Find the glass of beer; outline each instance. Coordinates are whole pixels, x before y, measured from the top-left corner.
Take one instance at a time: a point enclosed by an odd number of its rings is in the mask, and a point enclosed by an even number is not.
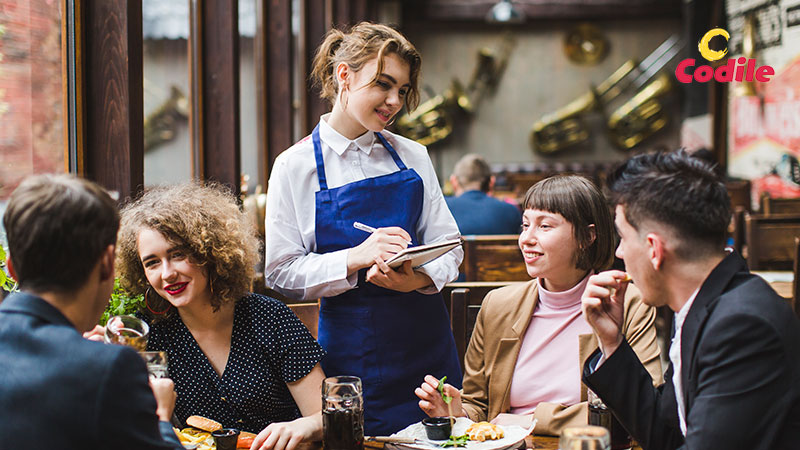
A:
[[[149,327],[146,322],[134,316],[128,315],[111,316],[106,325],[104,339],[106,343],[118,344],[131,346],[138,351],[145,351],[146,349]]]
[[[350,376],[338,376],[325,379],[322,386],[323,443],[324,450],[363,450],[364,436],[363,428],[364,424],[362,386],[361,381],[358,377]]]
[[[587,392],[589,413],[588,421],[589,425],[594,425],[604,427],[609,431],[611,440],[611,450],[626,450],[631,448],[633,443],[630,435],[613,414],[597,395],[589,389]]]
[[[610,450],[610,438],[608,430],[599,426],[588,425],[586,426],[570,427],[563,429],[559,441],[559,450]]]

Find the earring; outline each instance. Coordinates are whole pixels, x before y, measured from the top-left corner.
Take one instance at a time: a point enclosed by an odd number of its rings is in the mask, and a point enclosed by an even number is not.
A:
[[[151,291],[151,286],[148,286],[144,295],[145,299],[145,305],[148,311],[156,315],[162,315],[166,313],[170,309],[171,305],[165,300],[161,297],[156,294],[157,299],[156,302],[166,303],[168,305],[163,310],[157,311],[152,308],[150,304],[150,300],[152,289]]]
[[[348,102],[349,95],[347,95],[348,90],[349,92],[349,87],[347,83],[344,83],[341,88],[339,98],[340,96],[340,101],[343,103],[342,108],[342,110],[346,110]]]

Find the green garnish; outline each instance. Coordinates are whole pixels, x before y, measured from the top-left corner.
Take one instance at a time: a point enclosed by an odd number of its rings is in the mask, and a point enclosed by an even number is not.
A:
[[[470,437],[466,434],[461,436],[453,436],[451,435],[449,439],[440,446],[442,447],[466,447],[467,443]]]
[[[446,404],[450,404],[452,397],[444,393],[444,383],[446,380],[447,376],[445,375],[444,377],[439,380],[438,386],[437,388],[443,400]]]

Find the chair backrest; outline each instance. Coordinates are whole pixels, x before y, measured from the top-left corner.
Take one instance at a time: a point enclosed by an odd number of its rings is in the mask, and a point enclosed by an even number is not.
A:
[[[479,281],[526,281],[530,279],[525,266],[523,258],[518,246],[518,235],[469,235],[464,237],[464,253],[463,272],[465,276],[464,280],[468,282]]]
[[[289,307],[297,316],[309,330],[314,338],[317,339],[318,335],[319,305],[319,301],[314,302],[288,304]]]
[[[452,330],[463,370],[465,353],[473,331],[477,316],[484,298],[489,291],[505,286],[520,283],[516,281],[504,281],[500,282],[457,282],[447,284],[442,292],[449,310]]]
[[[746,236],[744,253],[750,270],[792,270],[794,259],[794,240],[796,236],[800,236],[800,215],[789,215],[767,216],[755,214],[745,214],[745,224]]]
[[[766,216],[770,216],[778,214],[800,214],[800,198],[772,198],[765,194],[761,198],[761,209],[760,213]]]
[[[738,206],[742,207],[747,211],[752,211],[751,181],[747,180],[737,180],[735,181],[728,181],[725,183],[731,202],[731,208],[734,209]]]

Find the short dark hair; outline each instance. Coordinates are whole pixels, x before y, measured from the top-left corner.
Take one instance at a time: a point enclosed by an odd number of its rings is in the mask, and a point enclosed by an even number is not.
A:
[[[528,190],[524,201],[525,209],[535,209],[560,214],[573,225],[575,238],[578,243],[579,250],[576,265],[577,269],[597,271],[607,269],[613,261],[615,242],[615,234],[612,216],[604,196],[594,183],[585,177],[574,175],[556,175],[538,182]],[[594,225],[595,233],[594,242],[590,230],[589,225]]]
[[[454,168],[453,174],[461,185],[476,183],[480,183],[480,190],[484,192],[488,192],[490,188],[491,172],[491,168],[484,158],[476,154],[468,154],[459,159]]]
[[[92,182],[70,175],[37,175],[26,178],[11,195],[3,219],[8,241],[10,257],[20,288],[36,292],[70,292],[83,285],[107,246],[115,244],[120,219],[116,204],[103,188]]]
[[[680,257],[691,260],[722,249],[725,245],[727,229],[731,216],[730,200],[725,185],[710,163],[691,156],[683,150],[672,152],[660,152],[635,156],[627,161],[608,177],[611,201],[624,207],[626,220],[638,231],[642,221],[652,221],[666,225],[675,231],[679,242],[676,251]]]

